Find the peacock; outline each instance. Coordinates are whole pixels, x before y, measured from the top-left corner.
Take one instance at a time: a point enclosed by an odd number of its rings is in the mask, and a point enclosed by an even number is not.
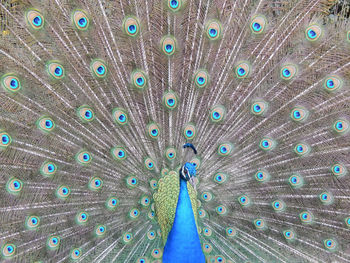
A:
[[[199,263],[350,262],[350,88],[350,2],[343,0],[71,0],[0,0],[0,236],[1,262],[78,262]]]

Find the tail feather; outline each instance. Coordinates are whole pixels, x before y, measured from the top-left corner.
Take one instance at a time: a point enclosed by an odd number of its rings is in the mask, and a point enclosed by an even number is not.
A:
[[[17,262],[44,260],[63,262],[72,260],[102,262],[156,262],[161,260],[164,243],[158,221],[163,220],[152,196],[160,195],[159,184],[171,175],[176,175],[185,162],[196,163],[197,175],[194,180],[198,204],[197,224],[203,250],[209,262],[349,262],[350,258],[348,246],[349,234],[348,206],[349,128],[349,44],[346,3],[322,0],[281,2],[244,0],[158,1],[52,1],[45,3],[34,1],[0,1],[2,36],[0,40],[1,75],[0,110],[0,158],[1,208],[0,245],[4,259],[11,258]],[[195,146],[197,155],[182,147],[186,142]]]

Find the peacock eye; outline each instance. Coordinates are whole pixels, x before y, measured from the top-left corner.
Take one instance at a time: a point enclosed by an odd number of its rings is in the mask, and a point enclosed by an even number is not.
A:
[[[337,91],[337,90],[342,88],[343,84],[343,80],[338,76],[334,75],[332,75],[325,78],[323,86],[324,86],[325,90],[331,93]]]
[[[196,133],[196,129],[195,125],[190,123],[191,124],[187,124],[184,129],[184,135],[186,139],[193,139],[195,137]]]
[[[89,24],[89,19],[85,11],[81,10],[75,10],[74,12],[73,10],[72,17],[73,23],[76,29],[81,30],[85,30],[88,28]]]
[[[131,81],[134,87],[139,90],[142,90],[147,87],[147,80],[146,75],[143,71],[137,70],[136,70],[132,72],[131,77]]]
[[[175,13],[179,11],[180,11],[183,6],[185,1],[183,0],[167,0],[167,5],[170,11],[174,12]]]
[[[226,110],[224,106],[222,105],[215,105],[210,111],[210,118],[213,123],[217,123],[223,121],[225,117],[226,113]]]
[[[137,18],[133,16],[127,16],[123,21],[123,26],[124,32],[125,32],[127,36],[132,37],[136,37],[140,32],[140,27],[138,18]]]
[[[195,85],[199,88],[202,88],[206,86],[208,82],[209,76],[206,70],[202,69],[200,70],[199,70],[195,73],[194,78]]]
[[[127,157],[126,151],[124,147],[114,147],[111,149],[111,153],[114,159],[118,161],[122,161],[126,159]]]
[[[319,39],[320,38],[322,34],[322,30],[320,26],[316,24],[315,24],[308,27],[305,32],[306,32],[306,39],[309,41],[315,41]]]
[[[268,106],[267,102],[261,100],[259,101],[254,102],[251,106],[251,112],[252,114],[257,116],[261,116],[265,114],[268,108]]]
[[[165,48],[167,52],[171,52],[173,49],[173,45],[169,44],[168,43],[165,47]]]
[[[177,8],[179,4],[177,0],[170,0],[170,4],[172,8]]]
[[[93,191],[97,191],[101,189],[103,185],[103,180],[101,178],[97,177],[92,177],[89,181],[88,185],[89,189]]]
[[[172,36],[166,36],[162,38],[161,42],[162,50],[165,55],[170,56],[174,54],[176,50],[176,41],[174,37]]]
[[[252,33],[257,35],[263,33],[266,27],[267,23],[267,21],[265,17],[261,15],[257,15],[253,17],[250,24],[250,28]]]
[[[147,170],[153,171],[155,167],[154,162],[151,158],[146,158],[144,164]]]
[[[297,73],[297,66],[293,64],[286,64],[288,65],[284,65],[281,69],[281,73],[280,75],[282,79],[288,81],[292,79]]]
[[[37,127],[42,131],[46,133],[48,133],[54,130],[55,126],[55,124],[52,118],[44,116],[40,118],[39,118],[36,123]]]
[[[26,18],[27,22],[31,27],[32,29],[37,30],[41,29],[43,27],[44,23],[44,18],[42,14],[37,10],[33,9],[29,9],[26,13]]]
[[[60,63],[56,62],[49,62],[47,65],[47,70],[49,74],[53,79],[58,79],[56,80],[63,79],[65,75],[65,71],[63,66]]]
[[[348,121],[344,119],[339,119],[334,122],[333,127],[334,131],[341,135],[344,135],[348,133],[350,129],[350,125]]]
[[[255,31],[259,31],[261,27],[261,26],[258,22],[254,22],[253,25],[253,27]]]
[[[294,148],[294,152],[299,156],[301,156],[299,157],[305,156],[310,153],[311,149],[311,148],[308,144],[302,143],[298,143]]]
[[[222,27],[221,23],[217,20],[212,20],[208,22],[207,22],[206,26],[206,30],[207,36],[211,41],[219,39],[221,35]]]
[[[153,139],[157,139],[159,137],[160,133],[160,129],[158,125],[159,124],[153,123],[151,123],[147,125],[147,129],[149,136]]]
[[[166,108],[170,110],[174,110],[177,106],[178,102],[178,98],[174,91],[169,91],[165,93],[163,97],[163,103]]]
[[[1,83],[4,89],[9,92],[11,93],[15,93],[21,89],[21,85],[20,81],[18,77],[12,74],[6,74],[1,77]]]
[[[256,219],[255,221],[254,219],[254,224],[257,230],[262,230],[266,229],[265,221],[262,219]]]
[[[273,139],[265,137],[261,140],[259,145],[262,150],[267,151],[273,150],[276,146],[277,143]]]
[[[47,245],[50,250],[55,250],[59,248],[60,241],[60,237],[58,236],[51,236],[53,237],[49,237],[47,241]]]
[[[249,66],[248,62],[243,61],[243,62],[238,63],[235,68],[236,75],[238,79],[246,78],[249,75],[250,71],[250,64]]]
[[[75,157],[76,161],[80,164],[84,165],[88,164],[92,161],[92,157],[90,153],[84,150],[82,150],[78,152]]]
[[[168,160],[171,161],[175,159],[177,154],[176,149],[172,147],[168,148],[167,148],[165,152],[165,155]]]
[[[81,250],[77,248],[73,249],[71,251],[71,259],[76,260],[80,258],[81,254]]]
[[[96,78],[103,79],[107,74],[107,67],[105,62],[99,59],[96,59],[91,62],[90,67],[91,71]]]

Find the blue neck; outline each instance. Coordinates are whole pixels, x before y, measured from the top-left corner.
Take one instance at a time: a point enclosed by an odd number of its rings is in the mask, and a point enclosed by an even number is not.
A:
[[[178,201],[176,210],[175,219],[171,230],[168,236],[163,255],[163,263],[192,263],[194,262],[199,263],[204,263],[205,259],[204,255],[202,251],[199,237],[190,199],[187,188],[187,182],[180,178],[180,189]]]

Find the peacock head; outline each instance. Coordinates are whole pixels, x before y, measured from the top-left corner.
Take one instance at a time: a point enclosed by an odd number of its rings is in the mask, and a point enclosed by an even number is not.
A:
[[[188,162],[183,166],[182,167],[179,172],[180,176],[183,180],[189,181],[194,177],[196,176],[196,168],[195,164]]]
[[[181,178],[186,181],[190,181],[192,183],[190,184],[194,184],[194,180],[193,179],[196,175],[196,164],[195,164],[191,162],[186,162],[181,168],[179,171],[180,178]],[[183,147],[186,151],[189,150],[193,150],[193,152],[196,156],[197,152],[197,151],[193,144],[189,143],[185,143]],[[185,160],[189,160],[189,158],[185,158]]]

